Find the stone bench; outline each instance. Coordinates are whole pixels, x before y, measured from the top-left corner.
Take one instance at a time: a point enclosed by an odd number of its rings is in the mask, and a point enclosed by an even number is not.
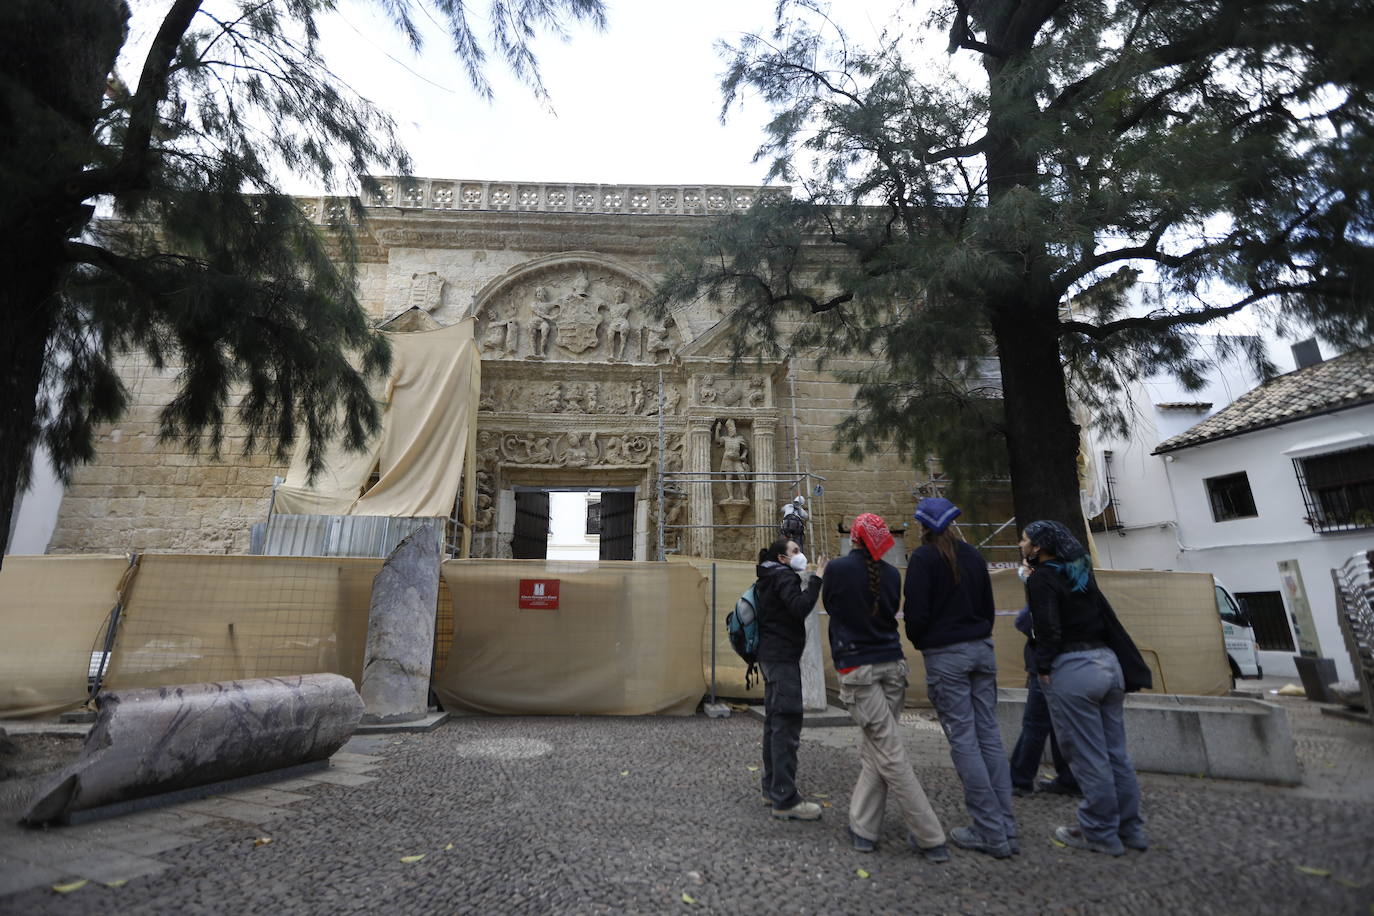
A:
[[[1131,694],[1125,701],[1125,721],[1128,749],[1138,771],[1257,781],[1288,785],[1300,784],[1301,776],[1285,710],[1273,703],[1240,698],[1158,694]],[[997,715],[1006,747],[1011,750],[1019,735],[1027,690],[1023,689],[1000,688]]]

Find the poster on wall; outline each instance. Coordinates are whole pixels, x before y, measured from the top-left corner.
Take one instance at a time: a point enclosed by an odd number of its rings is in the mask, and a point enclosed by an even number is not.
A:
[[[1321,657],[1320,645],[1310,606],[1297,560],[1284,560],[1277,563],[1284,594],[1300,653],[1305,656],[1317,658]]]

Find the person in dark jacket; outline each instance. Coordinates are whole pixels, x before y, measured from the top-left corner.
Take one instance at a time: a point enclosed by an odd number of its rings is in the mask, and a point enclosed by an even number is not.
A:
[[[758,659],[765,683],[765,720],[762,746],[763,764],[762,796],[771,805],[773,816],[781,819],[820,820],[821,806],[804,800],[796,789],[797,756],[803,717],[800,659],[805,645],[805,621],[818,600],[826,567],[826,557],[819,557],[816,570],[803,590],[798,574],[806,569],[807,559],[796,542],[782,537],[760,551],[755,592],[758,602],[759,643]]]
[[[1118,856],[1130,848],[1144,851],[1149,844],[1140,810],[1140,793],[1132,761],[1127,753],[1123,714],[1125,681],[1117,655],[1106,645],[1106,626],[1102,608],[1104,600],[1094,580],[1088,553],[1063,524],[1053,521],[1035,521],[1025,527],[1020,542],[1022,556],[1034,569],[1027,582],[1027,595],[1032,620],[1035,670],[1049,704],[1054,730],[1084,797],[1078,809],[1078,827],[1056,827],[1055,838],[1068,846]]]
[[[945,498],[925,498],[918,504],[915,517],[923,527],[922,545],[912,553],[907,568],[904,611],[906,634],[924,656],[929,696],[950,743],[951,756],[964,788],[965,804],[973,826],[952,828],[948,837],[955,845],[1003,859],[1019,851],[1018,831],[1012,808],[1010,772],[996,717],[996,659],[991,637],[995,613],[991,583],[984,558],[950,528],[961,510]]]
[[[908,843],[932,863],[949,861],[943,829],[912,769],[898,723],[906,693],[908,669],[901,646],[896,617],[901,595],[901,577],[896,568],[881,559],[895,542],[882,518],[866,512],[856,518],[851,529],[854,549],[830,563],[821,593],[829,619],[829,640],[839,682],[840,697],[862,731],[861,770],[850,798],[849,829],[852,848],[864,853],[876,850],[889,791],[896,801],[907,830]]]

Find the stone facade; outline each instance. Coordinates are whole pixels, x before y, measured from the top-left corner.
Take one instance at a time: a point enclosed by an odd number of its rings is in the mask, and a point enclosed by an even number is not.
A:
[[[398,329],[445,325],[474,315],[483,358],[478,434],[479,486],[474,553],[508,557],[515,516],[514,487],[635,487],[637,559],[654,557],[658,513],[657,475],[660,459],[673,472],[665,511],[668,524],[693,526],[670,533],[667,546],[702,556],[750,557],[771,534],[799,470],[825,477],[823,497],[813,502],[815,532],[833,551],[837,524],[874,510],[899,527],[910,517],[913,488],[925,477],[892,456],[856,465],[832,450],[834,426],[851,410],[853,388],[801,359],[731,368],[722,308],[710,302],[692,303],[659,322],[640,307],[655,281],[655,257],[662,243],[698,229],[700,216],[747,206],[762,189],[529,185],[420,179],[386,181],[370,212],[359,285],[361,299],[374,320]],[[273,475],[285,475],[285,466],[264,455],[242,455],[243,438],[231,424],[218,460],[157,439],[156,412],[172,395],[175,368],[158,373],[133,358],[121,368],[134,405],[117,426],[100,430],[97,461],[76,471],[64,498],[51,552],[247,552],[249,525],[266,519]],[[328,198],[303,201],[308,211],[323,221],[336,205]]]

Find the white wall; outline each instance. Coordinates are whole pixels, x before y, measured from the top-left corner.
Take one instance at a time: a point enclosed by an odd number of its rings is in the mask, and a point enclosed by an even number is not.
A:
[[[596,561],[599,557],[599,535],[586,535],[586,521],[587,505],[600,499],[600,493],[576,492],[550,492],[550,532],[547,555],[549,559]]]

